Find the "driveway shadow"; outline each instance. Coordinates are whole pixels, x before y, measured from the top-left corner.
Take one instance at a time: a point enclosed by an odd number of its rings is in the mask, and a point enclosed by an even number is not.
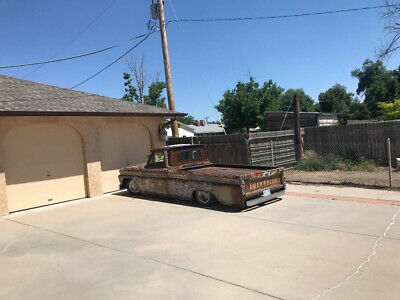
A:
[[[215,205],[207,207],[199,205],[194,201],[188,201],[176,199],[160,197],[156,196],[147,196],[141,195],[131,196],[126,190],[122,190],[117,192],[112,193],[112,195],[124,196],[125,197],[137,199],[145,201],[150,201],[157,202],[166,203],[196,208],[228,213],[238,213],[251,211],[265,206],[273,204],[282,200],[282,198],[277,198],[245,209],[239,209],[219,204],[219,203]]]

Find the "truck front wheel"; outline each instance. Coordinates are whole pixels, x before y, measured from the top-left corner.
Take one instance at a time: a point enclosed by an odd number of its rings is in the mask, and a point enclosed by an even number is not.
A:
[[[131,195],[135,195],[139,194],[139,190],[137,186],[137,182],[136,184],[135,180],[132,179],[128,181],[127,186],[127,190]]]
[[[214,204],[215,203],[215,199],[211,192],[207,191],[196,191],[194,197],[195,195],[195,200],[202,206],[210,206]]]

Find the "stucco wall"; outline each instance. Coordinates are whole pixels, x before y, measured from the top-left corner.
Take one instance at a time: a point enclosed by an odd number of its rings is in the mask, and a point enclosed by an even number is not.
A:
[[[155,134],[144,125],[136,123],[128,119],[122,121],[114,119],[115,120],[106,120],[100,130],[101,159],[102,167],[103,189],[104,192],[111,192],[119,189],[119,179],[118,181],[119,169],[124,167],[140,163],[146,162],[149,151],[152,147],[152,138]]]
[[[91,197],[101,195],[106,191],[110,191],[110,186],[115,186],[116,180],[116,176],[120,167],[124,167],[128,163],[132,164],[144,161],[149,147],[159,147],[165,144],[160,141],[158,135],[158,127],[164,120],[160,117],[55,117],[48,117],[44,116],[32,117],[13,117],[0,117],[0,215],[8,214],[9,209],[6,185],[7,181],[6,166],[4,159],[4,142],[7,134],[12,134],[11,130],[22,126],[37,125],[45,125],[48,127],[54,125],[61,125],[71,127],[81,136],[84,161],[85,182],[86,196]]]

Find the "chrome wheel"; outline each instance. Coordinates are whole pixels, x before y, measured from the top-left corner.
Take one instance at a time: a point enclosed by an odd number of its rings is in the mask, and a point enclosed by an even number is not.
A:
[[[200,205],[207,206],[213,204],[214,200],[213,195],[208,191],[197,191],[195,195],[195,197],[197,201]]]
[[[139,192],[139,190],[135,181],[133,180],[134,179],[130,180],[127,186],[127,189],[129,193],[133,195],[137,195]]]

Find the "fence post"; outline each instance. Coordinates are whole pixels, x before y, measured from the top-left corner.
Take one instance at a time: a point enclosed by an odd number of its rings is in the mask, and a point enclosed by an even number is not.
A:
[[[297,145],[297,159],[299,159],[303,158],[304,154],[303,153],[303,143],[301,133],[301,126],[300,107],[300,103],[299,98],[297,94],[295,94],[293,98],[294,104],[294,120],[295,138]]]
[[[271,153],[272,167],[276,166],[275,165],[274,150],[274,141],[272,140],[270,141]]]
[[[387,140],[388,162],[389,166],[389,187],[392,188],[392,169],[391,152],[391,141],[389,137]]]
[[[251,145],[252,142],[251,141],[250,135],[248,135],[248,137],[244,139],[245,148],[246,154],[247,165],[248,165],[252,166],[253,164],[252,160]]]

